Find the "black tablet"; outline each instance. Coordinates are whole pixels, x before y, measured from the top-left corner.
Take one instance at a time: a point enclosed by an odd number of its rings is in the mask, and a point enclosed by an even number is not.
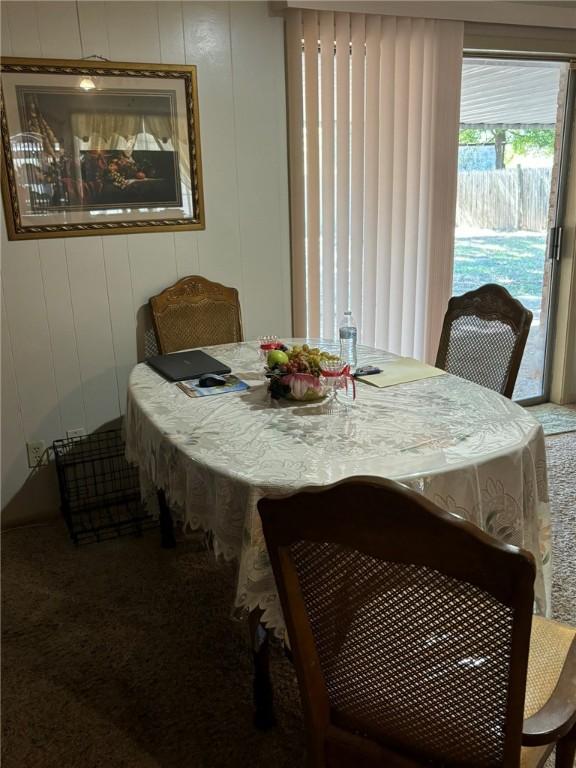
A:
[[[197,378],[205,374],[226,374],[231,372],[230,368],[201,350],[190,350],[181,352],[155,356],[148,359],[147,363],[166,378],[171,381],[179,381]]]

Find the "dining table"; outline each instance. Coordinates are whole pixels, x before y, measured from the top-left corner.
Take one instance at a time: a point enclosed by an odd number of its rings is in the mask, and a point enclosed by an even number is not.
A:
[[[150,498],[153,490],[160,490],[161,507],[186,529],[202,529],[210,533],[215,555],[238,563],[235,593],[232,599],[234,610],[257,618],[257,627],[284,639],[285,625],[257,509],[260,498],[286,495],[310,486],[323,487],[353,476],[389,478],[423,495],[443,509],[467,519],[497,539],[530,551],[536,561],[535,612],[550,614],[550,519],[544,434],[541,425],[521,406],[493,391],[453,375],[445,374],[380,388],[358,380],[347,407],[335,411],[321,402],[271,401],[258,342],[250,341],[202,348],[206,352],[229,367],[249,388],[207,397],[189,397],[176,383],[166,380],[144,362],[134,366],[129,380],[125,430],[127,460],[139,466],[143,496]],[[384,370],[397,356],[368,346],[358,346],[358,365],[374,365]],[[318,339],[284,339],[287,346],[304,343],[337,353],[338,345],[333,341]]]

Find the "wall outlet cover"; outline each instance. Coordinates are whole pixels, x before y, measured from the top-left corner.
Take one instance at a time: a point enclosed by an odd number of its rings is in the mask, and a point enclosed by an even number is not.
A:
[[[39,466],[48,464],[48,453],[44,441],[27,442],[28,468],[35,468]]]

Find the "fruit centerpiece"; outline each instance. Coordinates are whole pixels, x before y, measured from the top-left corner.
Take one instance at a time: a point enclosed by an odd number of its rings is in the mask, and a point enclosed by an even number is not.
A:
[[[325,397],[328,391],[326,384],[322,377],[322,364],[328,361],[335,361],[339,357],[317,348],[312,348],[305,344],[289,348],[279,342],[274,349],[268,350],[266,375],[269,379],[269,390],[272,398],[276,400],[283,398],[305,401],[319,400]]]

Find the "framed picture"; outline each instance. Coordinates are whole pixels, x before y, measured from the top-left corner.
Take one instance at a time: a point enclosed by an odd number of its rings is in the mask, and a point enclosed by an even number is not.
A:
[[[3,158],[2,169],[2,188],[9,239],[21,239],[203,229],[204,219],[196,68],[192,66],[119,63],[104,61],[1,58],[2,111],[1,128]]]

